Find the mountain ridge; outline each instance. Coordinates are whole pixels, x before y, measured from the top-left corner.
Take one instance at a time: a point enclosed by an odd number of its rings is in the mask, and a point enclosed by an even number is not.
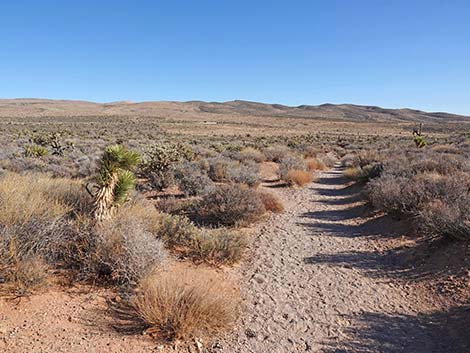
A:
[[[363,122],[391,122],[395,121],[410,122],[431,122],[470,121],[470,116],[456,114],[445,112],[427,112],[410,108],[400,108],[396,109],[365,105],[324,103],[319,105],[305,105],[291,106],[273,103],[264,103],[242,100],[235,100],[223,102],[208,102],[196,100],[183,102],[171,101],[147,101],[139,102],[123,101],[102,103],[79,100],[60,100],[36,98],[16,98],[12,99],[0,99],[0,117],[71,116],[155,116],[159,117],[164,116],[200,114],[211,115],[248,116],[265,117],[300,118],[322,120],[336,120]]]

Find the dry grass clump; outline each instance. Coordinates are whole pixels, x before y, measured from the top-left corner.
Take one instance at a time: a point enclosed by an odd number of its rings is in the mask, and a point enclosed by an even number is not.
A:
[[[258,193],[264,206],[266,210],[267,211],[275,213],[280,213],[284,212],[284,207],[281,200],[275,195],[271,193],[265,192],[260,192]]]
[[[222,229],[199,229],[187,218],[183,216],[163,215],[159,215],[159,228],[155,234],[164,241],[169,248],[185,257],[191,258],[196,262],[203,262],[215,265],[230,264],[237,262],[241,259],[247,244],[245,236],[239,232]]]
[[[323,170],[324,170],[327,168],[325,164],[321,159],[315,158],[310,158],[305,161],[306,166],[308,171]]]
[[[259,195],[247,188],[237,184],[231,185],[219,185],[211,192],[205,195],[197,206],[196,211],[197,216],[203,223],[218,226],[234,226],[247,225],[260,219],[266,211]]]
[[[32,293],[34,291],[44,286],[47,282],[49,277],[47,264],[39,256],[33,256],[29,258],[22,259],[18,258],[13,254],[9,257],[4,254],[1,254],[0,269],[0,283],[3,283],[3,287],[0,291],[0,294],[5,294],[12,293],[16,296],[21,296]]]
[[[302,187],[309,183],[313,181],[313,176],[309,172],[301,170],[293,169],[288,171],[286,175],[283,178],[283,182],[284,180],[287,184],[291,186],[295,185],[301,187]]]
[[[213,339],[216,335],[229,329],[236,319],[239,300],[237,293],[228,281],[219,277],[215,272],[198,269],[171,269],[173,270],[159,272],[149,276],[142,280],[131,302],[134,312],[143,322],[147,328],[146,332],[158,340],[167,342],[171,342],[179,340],[186,341],[197,338]]]
[[[64,216],[72,211],[79,213],[85,212],[91,207],[91,203],[80,182],[68,179],[55,179],[39,174],[31,174],[21,175],[8,173],[0,177],[0,224],[5,225],[19,225],[24,224],[32,220],[41,221],[53,220]]]

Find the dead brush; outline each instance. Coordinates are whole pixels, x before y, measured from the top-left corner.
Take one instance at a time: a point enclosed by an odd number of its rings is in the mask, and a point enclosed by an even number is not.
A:
[[[280,213],[284,212],[284,207],[281,200],[275,195],[271,193],[265,192],[258,192],[259,195],[264,206],[266,210],[275,213]]]
[[[5,295],[13,295],[16,297],[27,295],[46,284],[48,277],[48,267],[40,256],[33,254],[25,254],[19,246],[17,236],[8,229],[4,229],[0,234],[0,283],[4,283],[0,290],[0,294]]]
[[[283,181],[285,181],[287,185],[292,186],[296,185],[297,186],[302,187],[309,183],[313,181],[313,176],[309,172],[301,170],[293,169],[288,171],[286,175],[283,177]]]
[[[186,341],[197,338],[211,340],[218,334],[228,330],[233,324],[236,318],[239,299],[238,292],[231,283],[213,271],[200,269],[181,269],[173,268],[166,271],[159,271],[143,279],[130,302],[131,315],[135,315],[143,324],[146,328],[145,332],[158,340],[163,342]]]
[[[327,168],[325,164],[321,159],[315,158],[310,158],[305,161],[306,166],[308,171],[324,170]]]

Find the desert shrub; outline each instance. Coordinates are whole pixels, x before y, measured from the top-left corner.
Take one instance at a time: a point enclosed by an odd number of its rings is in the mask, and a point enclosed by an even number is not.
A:
[[[201,229],[196,232],[188,244],[185,255],[192,258],[197,261],[205,262],[211,264],[219,265],[223,264],[227,265],[235,263],[241,260],[242,257],[247,245],[246,237],[239,232],[225,229]]]
[[[187,218],[182,216],[166,215],[160,215],[158,229],[155,233],[159,239],[163,240],[169,248],[185,257],[190,258],[197,262],[203,262],[216,265],[225,264],[231,264],[240,260],[247,244],[245,238],[241,233],[224,229],[199,229]]]
[[[286,156],[285,156],[279,160],[279,170],[280,178],[283,179],[286,177],[287,173],[291,170],[297,170],[304,171],[305,169],[305,164],[303,160],[293,155],[288,155]]]
[[[49,155],[49,151],[44,147],[37,145],[28,145],[24,147],[23,155],[26,157],[37,158],[43,157]]]
[[[201,172],[201,170],[197,164],[193,163],[186,162],[179,165],[175,170],[175,176],[178,185],[181,191],[187,196],[196,196],[201,195],[208,192],[214,188],[214,184],[210,178],[206,174]]]
[[[287,156],[291,153],[289,148],[285,146],[279,145],[275,146],[271,146],[263,150],[263,152],[265,156],[267,161],[270,161],[278,163],[282,159]]]
[[[148,225],[142,220],[135,217],[127,212],[120,212],[116,217],[101,223],[95,229],[97,240],[96,250],[93,256],[93,266],[96,266],[95,272],[101,276],[112,279],[112,281],[121,284],[131,284],[137,282],[140,278],[146,274],[148,270],[162,263],[166,257],[166,253],[162,242],[158,239],[148,229]]]
[[[3,285],[0,291],[1,294],[20,296],[29,294],[47,281],[48,275],[48,268],[46,264],[40,256],[31,250],[38,242],[34,242],[31,238],[30,229],[24,229],[24,226],[0,225],[0,281]],[[26,245],[22,240],[27,239]]]
[[[259,195],[245,187],[235,184],[231,185],[219,185],[211,192],[203,196],[202,200],[197,206],[196,210],[198,218],[203,222],[208,224],[229,226],[244,225],[257,221],[264,214],[265,210]]]
[[[322,149],[318,147],[309,145],[302,147],[302,153],[304,157],[308,159],[308,158],[315,159],[318,155],[322,153]]]
[[[161,212],[169,214],[182,214],[186,213],[192,208],[196,202],[197,204],[197,198],[186,198],[170,197],[159,199],[155,207]]]
[[[365,182],[375,178],[379,177],[383,171],[383,165],[380,163],[373,164],[368,164],[362,167],[349,167],[343,171],[343,175],[348,179],[360,182]]]
[[[337,160],[335,155],[331,152],[321,155],[318,156],[318,157],[323,163],[323,164],[329,168],[330,168],[334,167]]]
[[[47,283],[48,275],[48,267],[40,257],[36,256],[32,256],[28,258],[20,259],[14,256],[9,257],[4,254],[0,253],[0,283],[4,283],[0,290],[0,294],[19,296],[27,295]]]
[[[284,207],[281,201],[278,197],[271,193],[265,192],[260,192],[258,193],[264,206],[266,210],[275,213],[281,213],[284,211]]]
[[[441,199],[436,199],[425,204],[419,211],[419,225],[421,229],[429,234],[444,236],[464,240],[470,240],[470,197],[469,193],[462,195],[451,203]]]
[[[177,163],[184,160],[191,160],[194,156],[192,149],[187,145],[179,143],[161,143],[151,147],[146,151],[144,160],[142,163],[140,170],[140,175],[147,178],[153,187],[160,190],[169,186],[173,185],[174,181],[173,167]]]
[[[323,170],[327,169],[326,168],[326,166],[323,161],[317,158],[310,158],[305,161],[306,166],[308,171]]]
[[[250,147],[246,147],[240,151],[238,155],[240,161],[253,161],[257,163],[261,163],[261,162],[265,161],[266,158],[264,154],[260,151],[254,148]]]
[[[141,319],[147,328],[146,332],[150,334],[159,340],[164,341],[188,340],[196,338],[203,338],[210,339],[231,327],[236,317],[238,301],[238,296],[228,281],[220,278],[215,273],[199,270],[188,270],[173,270],[157,273],[143,279],[131,302],[134,314]]]
[[[234,165],[227,171],[228,177],[230,181],[235,183],[244,184],[250,187],[255,187],[259,185],[261,180],[259,173],[259,169],[257,164],[251,163],[242,164]]]
[[[392,175],[386,175],[371,181],[367,188],[367,195],[373,206],[377,209],[387,213],[397,218],[407,215],[414,215],[421,200],[420,194],[410,183],[409,179],[402,177],[396,177]]]
[[[296,185],[301,187],[304,186],[309,183],[313,180],[312,174],[308,172],[303,170],[291,169],[292,170],[288,170],[288,171],[282,179],[284,181],[289,185],[291,186]]]
[[[165,242],[168,247],[173,248],[179,246],[185,246],[191,242],[198,230],[196,226],[185,216],[172,215],[160,214],[158,220],[159,224],[157,229],[155,233],[158,238]]]
[[[216,157],[207,159],[208,165],[209,163],[208,175],[210,179],[216,182],[220,182],[229,181],[230,177],[229,174],[229,170],[233,168],[235,164],[235,162],[227,158],[223,157]]]

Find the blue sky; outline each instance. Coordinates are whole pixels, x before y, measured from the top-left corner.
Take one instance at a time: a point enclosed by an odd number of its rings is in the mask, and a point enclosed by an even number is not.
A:
[[[433,111],[448,111],[470,115],[470,2],[446,0],[345,0],[301,1],[229,0],[105,1],[101,0],[59,1],[15,1],[1,1],[0,8],[0,98],[35,97],[89,100],[101,102],[121,100],[194,100],[223,101],[237,99],[289,104],[353,103],[389,107],[410,107]]]

